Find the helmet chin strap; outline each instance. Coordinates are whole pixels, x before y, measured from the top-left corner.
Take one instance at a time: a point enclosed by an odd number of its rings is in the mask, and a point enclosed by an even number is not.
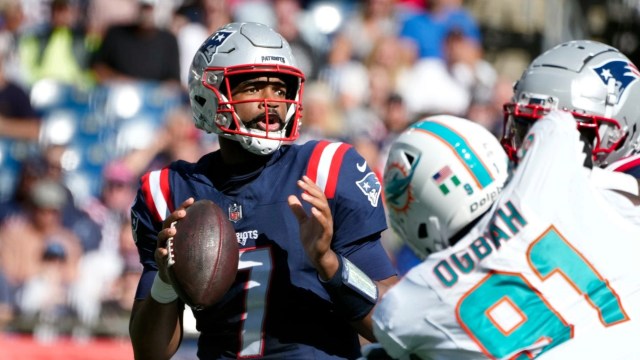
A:
[[[238,142],[248,151],[257,155],[268,155],[278,150],[282,144],[282,140],[277,140],[261,138],[254,137],[243,135],[236,135],[235,137]],[[252,132],[257,131],[252,129],[248,132]]]

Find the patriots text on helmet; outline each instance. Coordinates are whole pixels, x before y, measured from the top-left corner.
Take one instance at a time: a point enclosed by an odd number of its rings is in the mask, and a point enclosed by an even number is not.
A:
[[[277,62],[285,64],[287,63],[285,58],[281,56],[263,56],[265,55],[261,56],[261,62],[264,63],[273,62]]]

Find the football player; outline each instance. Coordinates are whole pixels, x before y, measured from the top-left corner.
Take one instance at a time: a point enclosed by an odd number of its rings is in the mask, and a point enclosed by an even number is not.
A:
[[[640,177],[640,142],[639,127],[640,96],[639,73],[637,67],[616,48],[599,42],[580,40],[560,44],[542,54],[531,63],[514,87],[514,96],[512,102],[505,105],[505,129],[503,143],[512,155],[523,140],[523,136],[532,123],[554,108],[571,113],[583,138],[592,150],[592,157],[584,159],[598,166],[591,171],[591,180],[596,186],[619,190],[637,204],[638,184]],[[542,355],[544,359],[560,359],[570,357],[625,359],[637,357],[638,353],[632,345],[633,339],[640,335],[639,325],[629,320],[622,325],[591,328],[587,335],[575,337],[573,341],[567,342]],[[618,212],[632,223],[640,224],[636,208],[624,210],[618,207]],[[636,181],[628,177],[602,173],[597,167],[628,174],[635,177]],[[604,192],[603,195],[617,197],[616,193]]]
[[[533,358],[545,353],[549,356],[563,349],[564,344],[579,343],[604,329],[636,329],[632,319],[640,315],[640,264],[634,259],[640,250],[640,226],[628,220],[629,214],[639,215],[636,195],[607,189],[592,180],[591,152],[569,112],[551,111],[529,129],[519,145],[518,166],[489,211],[454,245],[431,254],[385,294],[374,313],[374,334],[390,356],[397,359],[438,359]],[[407,218],[429,219],[421,213],[413,211],[409,202]],[[448,181],[450,191],[464,190],[462,186]],[[426,188],[436,179],[432,176],[423,180],[421,186]],[[422,202],[422,197],[414,195],[414,202]],[[638,355],[626,347],[626,354]],[[447,202],[445,196],[438,202]]]
[[[356,358],[360,352],[359,334],[373,340],[370,313],[386,287],[396,282],[395,271],[380,241],[380,233],[387,227],[381,199],[381,184],[363,158],[348,143],[313,141],[300,145],[291,144],[298,137],[304,81],[304,75],[296,66],[289,46],[283,37],[265,25],[254,23],[231,23],[219,29],[204,42],[194,57],[189,74],[189,96],[196,127],[219,136],[220,150],[206,155],[195,163],[179,161],[143,176],[137,198],[132,208],[133,229],[143,268],[131,319],[130,332],[136,358],[169,359],[177,350],[182,336],[181,316],[183,307],[168,278],[166,240],[177,233],[170,224],[184,217],[186,208],[198,199],[210,199],[226,211],[235,228],[240,250],[239,268],[234,284],[221,301],[209,308],[194,312],[199,335],[198,354],[199,359],[255,358],[328,359]]]
[[[511,102],[504,105],[505,119],[502,143],[512,159],[516,159],[515,153],[532,124],[553,109],[569,112],[574,117],[581,134],[592,149],[593,156],[591,159],[596,166],[626,172],[640,179],[640,158],[636,155],[640,150],[640,73],[634,64],[616,48],[599,42],[584,40],[564,42],[552,48],[534,59],[514,86],[514,95]]]

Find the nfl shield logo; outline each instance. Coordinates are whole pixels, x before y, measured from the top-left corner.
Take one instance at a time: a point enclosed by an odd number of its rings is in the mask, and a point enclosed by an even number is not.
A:
[[[230,205],[229,204],[228,212],[229,216],[229,220],[235,223],[240,220],[242,219],[242,206],[238,204],[234,203]]]

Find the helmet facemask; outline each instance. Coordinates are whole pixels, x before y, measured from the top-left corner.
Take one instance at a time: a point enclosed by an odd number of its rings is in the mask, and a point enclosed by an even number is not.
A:
[[[501,142],[511,160],[517,163],[517,150],[522,144],[526,135],[533,124],[552,110],[557,108],[558,101],[552,97],[528,95],[520,97],[528,99],[528,103],[508,103],[503,106],[504,122],[503,135]],[[595,164],[599,165],[603,164],[607,156],[616,150],[625,142],[627,133],[616,119],[586,113],[578,110],[569,110],[564,108],[560,110],[570,113],[576,121],[577,128],[590,143],[592,150],[592,158]]]
[[[278,149],[283,142],[293,142],[299,137],[298,128],[301,116],[301,100],[303,89],[303,76],[301,72],[293,67],[277,65],[253,65],[222,68],[206,68],[203,77],[203,86],[214,93],[218,100],[218,104],[214,122],[216,128],[215,132],[239,142],[246,150],[259,155],[267,155]],[[244,80],[261,76],[275,77],[283,80],[287,86],[287,93],[285,99],[268,98],[264,99],[235,100],[233,96],[233,89]],[[253,119],[242,119],[237,112],[235,106],[246,103],[261,103],[265,113]],[[272,104],[281,103],[287,108],[285,118],[280,118],[276,111],[270,111]]]

